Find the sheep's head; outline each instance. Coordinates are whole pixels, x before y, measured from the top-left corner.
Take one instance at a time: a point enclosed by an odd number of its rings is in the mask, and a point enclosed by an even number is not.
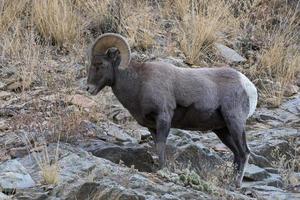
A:
[[[112,33],[106,33],[97,38],[93,44],[89,52],[89,61],[90,63],[87,70],[88,70],[87,89],[92,95],[96,95],[100,91],[106,86],[110,86],[113,85],[116,71],[116,68],[120,68],[117,70],[123,70],[129,66],[130,60],[130,48],[128,44],[124,38],[120,35]]]

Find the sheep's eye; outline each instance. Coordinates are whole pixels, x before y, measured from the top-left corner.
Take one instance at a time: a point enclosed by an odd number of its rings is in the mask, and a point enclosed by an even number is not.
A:
[[[98,65],[96,66],[95,67],[95,68],[97,72],[100,68],[100,66]]]

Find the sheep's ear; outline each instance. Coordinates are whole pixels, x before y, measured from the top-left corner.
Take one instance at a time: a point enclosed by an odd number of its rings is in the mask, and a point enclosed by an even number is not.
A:
[[[114,48],[110,48],[110,50],[109,48],[106,54],[109,58],[114,59],[114,60],[117,59],[120,54],[120,51],[118,49]]]

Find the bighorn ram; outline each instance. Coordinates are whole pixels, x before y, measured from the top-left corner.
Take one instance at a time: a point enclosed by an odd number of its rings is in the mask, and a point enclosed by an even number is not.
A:
[[[162,167],[165,162],[165,150],[167,137],[171,128],[176,128],[190,130],[212,130],[220,139],[234,154],[234,162],[236,166],[236,186],[240,187],[244,173],[244,169],[248,161],[250,151],[246,143],[245,128],[246,120],[254,113],[257,102],[257,90],[253,83],[241,73],[228,67],[216,68],[201,68],[195,69],[174,67],[174,65],[162,62],[151,62],[139,63],[131,60],[131,53],[129,45],[123,37],[117,34],[109,33],[100,35],[92,45],[89,54],[89,58],[90,64],[88,70],[87,89],[93,96],[106,86],[110,86],[118,99],[136,120],[139,124],[148,128],[154,140],[159,157],[159,161]],[[118,50],[111,50],[112,46]]]

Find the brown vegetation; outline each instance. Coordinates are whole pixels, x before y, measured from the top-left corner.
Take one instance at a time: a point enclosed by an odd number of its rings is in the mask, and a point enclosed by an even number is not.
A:
[[[54,60],[62,53],[75,63],[84,61],[85,50],[90,41],[101,33],[109,31],[118,32],[126,36],[132,47],[140,51],[159,52],[159,56],[179,55],[184,56],[185,62],[194,67],[200,66],[209,66],[224,61],[217,55],[214,45],[217,41],[234,48],[249,60],[245,63],[236,66],[256,82],[261,94],[261,101],[277,106],[282,102],[284,92],[287,85],[293,82],[296,73],[299,69],[299,16],[297,3],[281,3],[277,0],[267,1],[260,0],[252,1],[199,0],[169,1],[141,1],[129,0],[117,2],[106,0],[86,0],[65,1],[51,0],[41,1],[37,0],[13,1],[3,0],[0,4],[0,12],[1,64],[17,66],[20,70],[18,75],[22,83],[22,89],[28,89],[34,84],[42,84],[54,88],[62,88],[61,82],[57,84],[55,71],[51,66]]]

